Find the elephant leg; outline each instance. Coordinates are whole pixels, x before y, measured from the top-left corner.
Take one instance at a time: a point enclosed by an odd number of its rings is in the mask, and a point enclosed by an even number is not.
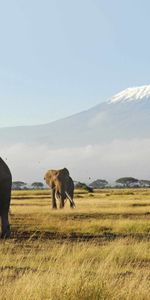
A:
[[[74,208],[75,206],[71,201],[70,204],[70,208]]]
[[[57,207],[55,195],[55,191],[54,187],[51,191],[52,203],[52,209],[57,209]]]
[[[64,208],[64,200],[65,200],[62,194],[60,197],[60,209]]]
[[[69,198],[70,204],[70,208],[75,208],[76,207],[74,202],[72,198],[70,202],[70,200]]]
[[[10,228],[8,216],[8,212],[4,212],[3,214],[2,212],[1,219],[2,224],[1,227],[2,232],[1,234],[1,238],[9,238],[10,236]]]
[[[8,216],[10,203],[11,194],[11,190],[10,188],[8,189],[2,189],[0,192],[0,199],[1,205],[0,209],[1,221],[1,238],[9,238],[10,236],[10,229],[9,220]]]

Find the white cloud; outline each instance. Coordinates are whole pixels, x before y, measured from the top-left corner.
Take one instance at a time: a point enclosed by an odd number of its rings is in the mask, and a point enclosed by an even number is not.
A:
[[[37,180],[43,180],[44,173],[51,168],[63,168],[64,166],[68,167],[72,176],[76,180],[89,181],[89,176],[93,180],[97,178],[105,178],[110,180],[115,179],[121,176],[134,176],[138,178],[149,178],[150,174],[150,155],[149,151],[150,147],[150,139],[136,140],[117,140],[106,144],[98,145],[89,145],[84,147],[72,148],[65,148],[53,150],[44,145],[36,147],[24,145],[25,144],[17,144],[11,147],[1,146],[1,154],[3,159],[7,158],[7,162],[11,169],[14,180],[23,180],[27,182],[31,182]]]

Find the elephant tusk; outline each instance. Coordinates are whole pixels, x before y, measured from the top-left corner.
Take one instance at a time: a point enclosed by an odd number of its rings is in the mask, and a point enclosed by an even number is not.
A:
[[[60,199],[57,193],[55,193],[56,200],[59,201],[60,201]]]
[[[76,207],[74,201],[73,200],[67,192],[65,190],[65,193],[68,198],[73,205],[75,207]]]

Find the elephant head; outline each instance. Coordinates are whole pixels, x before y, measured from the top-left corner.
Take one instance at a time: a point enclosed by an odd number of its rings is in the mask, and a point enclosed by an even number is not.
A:
[[[57,185],[61,184],[60,185],[64,182],[65,182],[66,178],[70,177],[69,176],[69,172],[67,168],[62,168],[64,169],[56,170],[48,170],[44,177],[44,179],[49,187],[52,188],[57,184]]]
[[[74,185],[72,178],[70,176],[68,169],[64,168],[63,169],[55,170],[50,170],[46,173],[44,178],[48,186],[51,188],[52,192],[52,208],[57,208],[56,199],[57,198],[61,199],[60,200],[60,208],[63,208],[64,206],[64,201],[67,197],[69,199],[71,208],[72,207],[76,207],[75,206],[73,199]]]
[[[1,232],[2,230],[1,236],[2,238],[6,238],[10,236],[10,227],[8,217],[10,202],[11,195],[12,177],[10,171],[8,167],[2,159],[0,157],[0,207],[1,225]]]

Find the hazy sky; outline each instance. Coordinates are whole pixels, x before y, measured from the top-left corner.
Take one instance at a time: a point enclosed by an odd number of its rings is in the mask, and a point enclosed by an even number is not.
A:
[[[5,126],[25,124],[35,124],[49,122],[88,108],[105,100],[117,92],[127,87],[146,84],[150,83],[150,69],[149,65],[150,45],[149,35],[150,23],[149,13],[150,9],[150,0],[144,0],[62,0],[6,0],[0,2],[0,121],[0,126]]]

